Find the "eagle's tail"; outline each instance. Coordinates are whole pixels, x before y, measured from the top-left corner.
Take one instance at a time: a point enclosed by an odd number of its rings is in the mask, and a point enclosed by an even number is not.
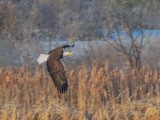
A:
[[[47,60],[49,56],[48,54],[40,54],[40,55],[37,60],[38,63],[40,64],[46,61],[47,61]]]

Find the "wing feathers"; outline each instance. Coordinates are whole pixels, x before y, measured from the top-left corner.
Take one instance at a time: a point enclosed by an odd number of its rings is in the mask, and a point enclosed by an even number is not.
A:
[[[65,74],[64,68],[62,64],[61,65],[60,61],[56,61],[52,60],[53,61],[48,60],[47,63],[47,68],[50,75],[53,81],[53,82],[57,89],[60,93],[65,93],[67,91],[68,85],[67,80]]]

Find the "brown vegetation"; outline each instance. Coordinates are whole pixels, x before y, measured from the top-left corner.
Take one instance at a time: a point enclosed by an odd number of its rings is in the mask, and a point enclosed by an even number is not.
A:
[[[148,65],[144,67],[139,71],[133,69],[125,68],[118,69],[116,68],[112,70],[107,65],[103,65],[93,64],[91,70],[89,70],[84,66],[79,67],[77,70],[73,69],[68,69],[67,74],[68,79],[69,83],[69,88],[68,92],[60,97],[60,102],[58,97],[57,92],[53,84],[51,79],[48,74],[45,70],[41,68],[37,68],[34,73],[30,72],[29,68],[25,66],[18,68],[0,68],[0,120],[139,120],[137,119],[146,120],[158,120],[160,116],[160,112],[159,111],[160,107],[159,90],[159,71],[151,69]]]
[[[10,65],[11,66],[25,64],[29,64],[32,68],[26,66],[9,68],[11,67],[0,68],[0,120],[139,120],[158,120],[160,117],[160,101],[159,97],[160,85],[159,80],[160,58],[159,36],[157,32],[156,38],[151,39],[151,31],[148,38],[142,30],[145,29],[160,29],[160,24],[159,20],[160,16],[160,0],[152,0],[152,2],[144,0],[87,0],[36,0],[0,0],[0,56],[0,66]],[[43,67],[37,67],[33,74],[30,69],[34,69],[36,60],[40,53],[43,53],[55,47],[52,43],[59,40],[73,41],[80,40],[106,41],[109,43],[102,45],[88,46],[83,57],[79,55],[78,59],[74,60],[68,65],[67,76],[69,83],[69,89],[67,93],[59,97],[52,81],[49,75]],[[120,31],[124,31],[128,34],[124,39],[120,37]],[[90,64],[94,61],[101,63],[110,63],[102,65],[96,64]],[[114,41],[110,41],[114,32],[117,36]],[[138,36],[134,36],[133,33],[139,29],[140,33]],[[79,49],[79,52],[84,52]],[[125,61],[128,61],[127,66]],[[80,48],[78,45],[76,49]],[[73,68],[74,64],[77,66]],[[149,63],[152,67],[148,66]],[[86,67],[90,65],[92,67]],[[133,68],[139,68],[138,70]]]

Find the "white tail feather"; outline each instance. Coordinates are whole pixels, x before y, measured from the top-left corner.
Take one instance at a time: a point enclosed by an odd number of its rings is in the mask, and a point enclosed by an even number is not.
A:
[[[40,54],[40,55],[37,60],[38,63],[41,64],[46,61],[47,61],[47,60],[49,56],[48,54]]]

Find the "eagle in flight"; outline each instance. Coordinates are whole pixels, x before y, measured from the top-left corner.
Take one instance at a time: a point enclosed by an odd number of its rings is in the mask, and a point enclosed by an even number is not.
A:
[[[56,88],[57,88],[58,92],[63,93],[65,93],[67,90],[68,86],[67,79],[65,75],[65,72],[64,67],[61,62],[60,59],[64,57],[65,56],[71,56],[72,54],[72,52],[67,52],[63,51],[63,49],[71,47],[74,47],[74,43],[72,46],[68,45],[64,45],[54,49],[50,51],[49,51],[47,55],[45,54],[40,54],[39,58],[37,60],[38,63],[40,64],[46,61],[47,61],[47,68],[50,75]]]

